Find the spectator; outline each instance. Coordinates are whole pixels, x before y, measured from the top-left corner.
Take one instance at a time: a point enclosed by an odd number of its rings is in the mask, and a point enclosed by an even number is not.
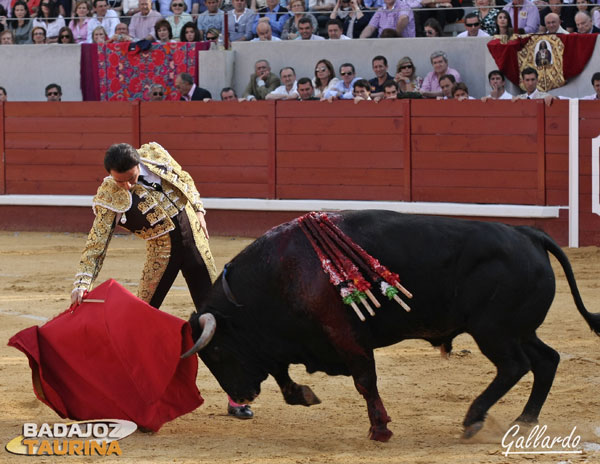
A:
[[[354,103],[356,104],[362,101],[371,101],[371,86],[368,81],[364,79],[360,79],[355,82],[353,87]]]
[[[214,28],[209,28],[205,33],[205,41],[211,42],[211,49],[217,49],[218,47],[220,32],[218,29]]]
[[[33,21],[33,27],[39,26],[46,30],[46,35],[47,43],[56,43],[58,40],[58,34],[60,29],[66,25],[65,21],[62,15],[59,14],[58,9],[58,3],[54,0],[42,0],[40,4],[40,10],[37,16]]]
[[[384,85],[384,94],[383,99],[390,100],[394,100],[398,99],[399,94],[399,90],[398,85],[395,81],[391,80],[392,81],[387,81]]]
[[[555,13],[551,12],[546,15],[544,19],[545,23],[545,32],[551,34],[568,34],[569,32],[562,27],[559,15]]]
[[[575,25],[574,16],[578,9],[572,6],[563,4],[562,0],[548,0],[548,6],[540,11],[540,27],[539,32],[543,33],[548,32],[545,26],[545,19],[548,14],[553,13],[559,16],[559,25],[569,32],[575,32]]]
[[[272,30],[269,21],[259,21],[258,27],[257,25],[256,30],[258,37],[251,40],[253,41],[281,41],[281,39],[272,35]]]
[[[197,42],[201,40],[200,33],[198,30],[195,22],[188,22],[182,27],[179,40],[182,42]]]
[[[265,100],[297,100],[298,98],[296,77],[295,70],[291,67],[285,67],[280,70],[280,78],[282,85],[266,95]]]
[[[116,12],[112,10],[108,9],[108,4],[106,0],[94,0],[93,2],[95,13],[93,17],[88,24],[88,35],[87,42],[92,43],[93,39],[92,35],[94,30],[99,26],[102,26],[108,39],[108,38],[113,36],[117,25],[120,21]]]
[[[163,18],[166,19],[174,14],[174,12],[171,7],[172,0],[153,0],[155,7],[156,11],[160,13]],[[191,11],[192,9],[192,0],[179,0],[185,4],[185,10],[183,8],[182,11]]]
[[[512,20],[510,16],[507,12],[502,10],[498,14],[496,18],[496,24],[499,35],[509,38],[514,34],[514,30],[512,26]]]
[[[452,91],[456,83],[455,77],[451,74],[445,74],[439,78],[439,85],[441,89],[442,95],[437,97],[438,100],[443,100],[452,99],[453,95]]]
[[[107,42],[113,43],[126,42],[130,42],[134,40],[129,34],[128,24],[123,23],[119,23],[116,27],[114,35]]]
[[[508,13],[511,19],[511,24],[516,24],[513,16],[515,6],[519,14],[518,15],[518,33],[521,29],[526,33],[532,34],[538,32],[540,21],[540,15],[537,6],[529,0],[514,0],[502,9]]]
[[[318,61],[315,68],[315,76],[313,80],[314,96],[320,98],[324,96],[327,92],[329,90],[333,88],[338,84],[339,80],[335,75],[335,71],[331,62],[323,58],[322,60]]]
[[[494,7],[495,0],[475,0],[475,4],[477,8],[477,15],[480,20],[481,24],[481,29],[489,35],[492,36],[497,34],[496,18],[500,10]],[[467,18],[468,14],[465,18],[465,23]]]
[[[488,78],[489,84],[492,90],[490,94],[482,98],[482,101],[487,101],[488,99],[501,100],[511,100],[513,96],[505,90],[505,76],[501,71],[497,70],[493,70],[488,74]]]
[[[226,87],[221,90],[220,95],[221,101],[237,101],[238,99],[236,93],[234,89],[230,87]],[[235,0],[234,3],[235,5]]]
[[[246,3],[245,0],[232,0],[233,6],[233,10],[229,11],[227,15],[229,38],[231,42],[240,41],[249,41],[253,38],[252,27],[255,15],[254,11],[246,7]]]
[[[58,43],[61,44],[74,44],[75,42],[73,35],[73,34],[70,28],[66,26],[64,26],[64,27],[60,29],[58,36]]]
[[[425,36],[429,38],[436,37],[442,37],[442,29],[440,24],[438,20],[432,17],[427,19],[424,25],[424,30]]]
[[[439,83],[439,78],[446,74],[452,74],[455,78],[457,83],[461,81],[460,73],[456,70],[448,66],[448,58],[445,52],[441,51],[435,51],[430,57],[433,70],[426,75],[421,87],[421,92],[423,96],[428,98],[442,96],[442,92]]]
[[[457,35],[457,37],[489,37],[489,34],[480,28],[481,24],[478,14],[473,12],[466,15],[464,21],[465,26],[466,30]]]
[[[10,28],[14,31],[16,44],[29,44],[33,43],[31,34],[33,26],[33,22],[30,18],[30,12],[27,3],[22,0],[17,0],[12,9]]]
[[[92,35],[92,39],[93,43],[102,44],[107,42],[108,40],[108,36],[105,30],[102,26],[97,26],[93,31],[91,31]]]
[[[61,86],[55,83],[51,83],[46,86],[45,90],[45,94],[47,101],[51,102],[57,101],[61,101],[62,97],[62,90]]]
[[[338,19],[331,19],[326,24],[327,28],[328,38],[331,40],[336,40],[341,39],[346,40],[351,38],[343,34],[343,23]]]
[[[387,28],[382,30],[380,35],[379,38],[396,38],[400,37],[395,29],[389,28]]]
[[[474,98],[470,96],[469,95],[468,87],[467,87],[465,83],[461,82],[453,86],[452,91],[452,98],[458,100],[458,101],[467,100],[473,100]]]
[[[122,0],[122,2],[123,14],[127,17],[127,22],[129,23],[131,17],[139,12],[140,12],[139,4],[139,0]]]
[[[419,8],[416,14],[418,23],[425,25],[429,19],[436,19],[440,26],[440,30],[443,31],[446,25],[449,24],[454,23],[463,17],[464,11],[461,7],[463,2],[460,0],[427,0],[415,1],[413,0],[408,2],[412,7]],[[468,3],[472,6],[472,1]]]
[[[367,27],[362,32],[360,38],[368,38],[372,36],[376,30],[380,37],[383,30],[389,28],[393,29],[402,37],[416,37],[416,32],[414,15],[410,6],[403,0],[384,0],[385,5],[378,10],[371,19]]]
[[[423,81],[423,77],[416,76],[416,69],[411,58],[406,56],[400,59],[397,64],[396,70],[396,74],[393,80],[398,83],[398,88],[402,93],[411,92],[420,92]]]
[[[14,33],[12,30],[8,29],[1,32],[0,33],[0,44],[3,45],[10,45],[15,44],[15,38]]]
[[[156,37],[156,41],[161,44],[165,44],[170,42],[174,42],[173,37],[171,26],[169,22],[165,19],[161,19],[155,23],[154,28],[154,34]]]
[[[219,4],[218,0],[205,0],[207,10],[198,16],[197,25],[202,36],[204,37],[209,29],[214,28],[220,32],[223,31],[224,12],[219,9]]]
[[[0,102],[6,102],[7,100],[7,92],[5,88],[0,86]]]
[[[579,11],[575,16],[575,22],[577,29],[577,33],[581,34],[600,33],[600,28],[596,27],[592,22],[592,18],[588,12],[584,11]]]
[[[46,36],[46,31],[43,27],[37,26],[38,27],[33,27],[31,34],[32,43],[35,44],[45,44],[47,43]]]
[[[77,0],[75,7],[75,17],[70,21],[69,26],[73,34],[74,39],[76,43],[83,43],[87,41],[88,35],[88,26],[91,20],[91,12],[87,0]]]
[[[107,0],[108,6],[108,8],[115,12],[118,18],[119,17],[123,14],[123,9],[122,0]],[[60,0],[58,1],[68,2],[68,0]]]
[[[298,24],[298,30],[299,34],[295,40],[326,40],[322,37],[314,34],[313,26],[310,18],[304,17],[306,18],[301,18]]]
[[[250,76],[250,80],[243,94],[243,98],[247,100],[264,100],[267,94],[276,89],[280,84],[280,79],[275,74],[271,72],[270,63],[266,60],[258,60],[255,64],[255,72]]]
[[[592,75],[591,82],[593,87],[595,91],[595,93],[591,95],[583,97],[582,100],[596,100],[600,101],[600,72],[597,72]]]
[[[372,59],[372,67],[375,77],[369,81],[371,88],[373,98],[383,95],[383,85],[386,81],[394,79],[388,72],[388,64],[387,60],[384,56],[378,55]]]
[[[152,84],[149,90],[149,100],[152,101],[162,101],[164,100],[165,90],[163,86],[159,84]]]
[[[254,19],[253,26],[253,34],[258,34],[257,29],[259,22],[266,21],[271,26],[272,36],[280,38],[283,26],[290,16],[287,9],[281,6],[278,0],[267,0],[265,7],[258,9],[257,13]]]
[[[304,18],[309,18],[313,30],[318,30],[318,22],[314,15],[305,11],[305,0],[290,0],[289,5],[292,14],[285,22],[282,27],[281,40],[293,40],[299,37],[298,30],[300,20]]]
[[[522,82],[525,89],[525,93],[512,97],[513,102],[518,100],[543,99],[548,106],[550,106],[556,97],[537,89],[538,79],[538,73],[533,67],[527,67],[521,71]]]
[[[199,87],[195,84],[192,76],[188,73],[183,72],[176,76],[175,87],[179,92],[181,96],[180,101],[205,101],[211,99],[212,96],[208,90]]]
[[[341,78],[335,86],[324,93],[323,98],[331,101],[339,99],[345,99],[349,100],[353,99],[353,84],[360,79],[355,74],[355,68],[353,64],[349,63],[344,63],[339,68]]]
[[[359,38],[363,30],[368,25],[373,13],[369,12],[364,12],[361,8],[361,0],[337,0],[336,5],[330,15],[330,19],[339,19],[343,24],[343,33],[350,38]]]
[[[132,37],[136,40],[144,40],[142,39],[153,41],[155,40],[154,34],[154,27],[157,22],[163,18],[157,11],[152,10],[151,0],[139,0],[140,12],[136,13],[131,19],[129,30]]]
[[[308,7],[309,11],[315,14],[318,24],[314,29],[318,33],[320,28],[324,27],[324,26],[329,18],[330,12],[332,12],[336,6],[337,0],[308,0]]]
[[[303,77],[297,81],[297,91],[299,96],[299,100],[303,101],[314,100],[318,100],[318,98],[314,96],[314,88],[311,79],[307,77]]]
[[[183,26],[189,22],[192,22],[193,20],[192,16],[187,12],[187,6],[184,0],[171,0],[170,5],[170,11],[173,13],[169,15],[166,18],[171,27],[172,37],[178,38],[180,37]]]

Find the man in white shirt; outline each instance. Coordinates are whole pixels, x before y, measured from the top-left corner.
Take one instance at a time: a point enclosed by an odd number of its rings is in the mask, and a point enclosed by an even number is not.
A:
[[[591,78],[591,82],[596,93],[582,98],[582,100],[591,100],[600,101],[600,72],[595,72]]]
[[[131,19],[129,29],[130,33],[136,40],[140,40],[144,39],[149,40],[155,40],[154,33],[154,25],[163,17],[157,11],[153,10],[151,0],[139,0],[140,12],[136,13]]]
[[[550,34],[568,34],[569,32],[562,27],[560,17],[558,14],[552,12],[547,14],[544,19],[545,23],[546,32]]]
[[[486,101],[490,99],[499,100],[512,100],[513,96],[505,90],[505,76],[501,71],[497,70],[493,70],[488,74],[488,78],[489,84],[492,90],[490,94],[486,96],[482,97],[482,101]]]
[[[538,79],[538,74],[537,70],[531,67],[527,67],[521,71],[522,79],[526,92],[522,94],[512,97],[513,102],[518,100],[543,99],[548,106],[551,105],[553,100],[557,99],[557,98],[547,93],[537,89]]]
[[[489,34],[480,28],[481,22],[478,14],[473,12],[466,15],[464,21],[465,26],[466,30],[456,36],[457,38],[466,37],[489,37]]]
[[[108,4],[106,0],[95,0],[93,2],[95,13],[94,17],[90,19],[87,28],[87,43],[92,43],[92,34],[94,29],[100,26],[102,26],[106,32],[108,37],[112,37],[114,35],[116,26],[118,25],[120,21],[117,13],[113,10],[108,8]]]
[[[349,63],[345,63],[340,66],[339,71],[341,78],[339,82],[333,87],[324,93],[323,98],[331,101],[339,99],[351,100],[354,98],[353,91],[355,82],[361,79],[355,75],[355,68],[353,64]]]
[[[285,67],[280,70],[280,79],[283,85],[278,87],[270,93],[266,95],[265,100],[296,100],[300,97],[297,92],[297,86],[295,70],[291,67]]]
[[[351,38],[343,34],[343,23],[339,19],[335,18],[336,19],[330,19],[327,23],[327,28],[328,36],[330,40],[338,40],[336,39],[348,40]]]
[[[304,17],[299,20],[298,25],[298,30],[299,36],[294,40],[326,40],[322,37],[314,34],[313,26],[311,21],[308,17]]]

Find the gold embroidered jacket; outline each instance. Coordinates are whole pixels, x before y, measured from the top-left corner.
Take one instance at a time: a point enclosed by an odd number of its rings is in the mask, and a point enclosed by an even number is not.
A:
[[[162,193],[136,184],[130,191],[120,188],[111,176],[105,178],[93,200],[93,207],[95,218],[82,254],[73,288],[90,290],[101,268],[117,222],[126,223],[127,215],[133,203],[133,194],[140,198],[137,207],[145,217],[148,227],[133,231],[135,235],[146,240],[154,240],[176,228],[172,218],[185,208],[196,244],[204,260],[212,281],[216,279],[216,267],[206,238],[200,227],[196,212],[205,212],[198,192],[191,177],[170,155],[163,147],[153,142],[142,146],[138,151],[142,162],[147,169],[162,179]]]

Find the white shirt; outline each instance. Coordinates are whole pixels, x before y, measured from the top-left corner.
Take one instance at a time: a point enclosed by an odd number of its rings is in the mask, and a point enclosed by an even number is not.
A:
[[[281,41],[281,39],[277,37],[273,36],[272,37],[270,41]],[[258,37],[251,40],[253,42],[255,42],[264,41],[259,38]]]
[[[480,29],[478,31],[477,37],[489,37],[489,34],[486,32]],[[457,38],[468,37],[468,31],[464,31],[456,36]]]
[[[343,34],[338,38],[341,40],[351,40],[351,38]],[[333,39],[329,38],[329,40],[335,40],[337,39]]]
[[[93,30],[99,26],[102,26],[105,30],[109,38],[113,36],[115,32],[116,27],[120,22],[118,14],[112,9],[108,9],[104,17],[100,22],[95,14],[88,24],[88,28],[87,43],[91,43],[93,42],[92,38]]]
[[[511,100],[513,96],[508,92],[505,89],[504,93],[496,100]],[[486,96],[493,99],[494,98],[490,95]]]
[[[32,22],[33,27],[41,27],[45,29],[47,38],[54,38],[58,37],[59,32],[61,28],[65,26],[65,21],[62,15],[59,15],[57,19],[52,22],[47,22],[43,20],[35,18]]]
[[[312,34],[310,38],[306,40],[325,40],[324,37],[313,34]],[[293,40],[304,40],[300,35]]]
[[[297,83],[295,80],[294,83],[290,91],[288,92],[285,85],[281,85],[267,95],[282,95],[291,96],[292,94],[296,94],[297,96]]]
[[[593,95],[586,96],[581,98],[581,100],[600,100],[600,97],[596,94],[591,94]]]

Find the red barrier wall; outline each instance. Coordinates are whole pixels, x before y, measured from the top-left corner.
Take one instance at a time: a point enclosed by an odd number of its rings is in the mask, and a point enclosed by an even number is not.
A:
[[[105,174],[102,164],[104,150],[112,143],[127,142],[136,145],[153,140],[163,145],[192,174],[203,197],[241,197],[287,199],[339,199],[545,205],[568,205],[568,102],[558,102],[547,108],[541,101],[505,102],[401,100],[376,103],[327,102],[213,102],[33,103],[11,102],[0,104],[0,146],[4,154],[0,169],[0,194],[93,194]],[[591,139],[600,133],[600,106],[595,102],[580,102],[580,176],[581,244],[600,244],[600,221],[591,212]],[[215,233],[260,232],[273,223],[267,213],[212,212],[210,216],[220,224]],[[542,226],[564,245],[567,235],[566,211],[558,219],[545,220],[523,219],[501,221]],[[67,217],[61,209],[56,214],[37,214],[38,218],[54,219],[64,228],[87,221],[88,213],[74,214],[71,208]],[[0,207],[2,228],[16,227],[13,207]],[[271,216],[277,220],[298,215],[284,212]],[[41,220],[30,227],[53,226]],[[27,223],[22,220],[17,226],[27,228]]]

